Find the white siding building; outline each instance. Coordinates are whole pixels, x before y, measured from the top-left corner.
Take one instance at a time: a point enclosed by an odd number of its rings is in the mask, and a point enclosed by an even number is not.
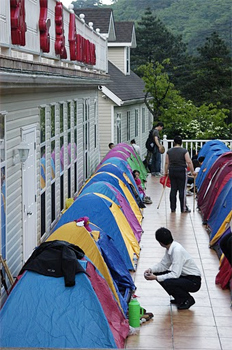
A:
[[[13,276],[17,276],[24,262],[28,258],[35,246],[45,240],[60,213],[65,207],[66,198],[73,197],[85,180],[92,174],[99,162],[98,86],[106,84],[109,79],[107,75],[107,41],[70,10],[63,8],[62,3],[51,0],[45,2],[25,0],[25,2],[11,2],[7,0],[1,0],[0,13],[0,86],[1,90],[0,109],[0,164],[1,176],[0,191],[1,195],[0,228],[0,239],[1,253],[8,265]],[[21,146],[29,150],[28,158],[24,161],[20,159],[19,150]]]

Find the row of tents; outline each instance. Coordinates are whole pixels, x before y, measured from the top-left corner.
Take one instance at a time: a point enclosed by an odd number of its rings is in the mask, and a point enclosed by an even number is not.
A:
[[[130,272],[135,270],[140,253],[139,243],[142,235],[142,209],[144,205],[141,201],[138,190],[132,174],[133,170],[138,169],[144,182],[147,175],[146,170],[141,160],[132,147],[126,144],[119,144],[109,152],[101,162],[92,176],[83,186],[72,204],[62,215],[47,240],[34,250],[32,254],[21,270],[16,282],[1,311],[1,320],[0,342],[2,347],[75,348],[124,348],[126,339],[129,333],[128,312],[128,304],[132,295],[136,289]]]
[[[202,165],[196,179],[196,185],[198,189],[198,207],[202,216],[203,223],[206,225],[210,236],[210,247],[216,250],[220,258],[220,269],[218,274],[216,277],[216,283],[221,285],[222,288],[227,288],[229,285],[232,291],[232,248],[231,244],[232,210],[232,153],[224,143],[218,140],[213,140],[206,143],[199,152],[198,157],[205,157]],[[230,250],[229,259],[224,255],[220,243],[226,239],[228,239],[228,250]]]

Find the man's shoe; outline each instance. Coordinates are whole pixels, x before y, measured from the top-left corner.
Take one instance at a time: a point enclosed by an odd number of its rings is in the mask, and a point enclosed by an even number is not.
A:
[[[195,304],[195,301],[193,297],[190,297],[190,298],[178,305],[178,310],[184,310],[188,309],[193,305]]]
[[[163,175],[159,172],[158,172],[156,173],[155,174],[156,177],[161,177]]]
[[[175,210],[171,210],[172,213],[175,213],[177,211]]]
[[[154,172],[151,173],[152,176],[156,176],[156,173]]]
[[[170,302],[171,304],[178,305],[178,303],[176,299],[171,299]]]
[[[187,206],[186,209],[183,211],[180,212],[184,213],[190,213],[191,211]]]

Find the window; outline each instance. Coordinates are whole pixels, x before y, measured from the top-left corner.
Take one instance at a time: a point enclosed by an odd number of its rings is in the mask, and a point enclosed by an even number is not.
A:
[[[129,75],[130,73],[130,47],[126,47],[126,74]]]
[[[142,133],[145,133],[145,109],[143,106],[142,111]]]
[[[126,123],[127,137],[127,141],[131,140],[130,139],[130,112],[126,112]]]
[[[94,146],[95,150],[97,146],[97,103],[98,102],[94,101]]]
[[[116,122],[117,138],[117,143],[121,143],[121,114],[117,114]]]
[[[130,139],[130,111],[128,111],[127,114],[127,141],[131,140]]]
[[[138,109],[136,109],[135,112],[135,137],[139,136],[138,135],[139,121],[138,113]]]
[[[41,238],[46,231],[46,141],[45,137],[46,133],[46,129],[45,120],[46,120],[45,115],[46,112],[45,107],[41,107],[40,110],[40,185],[41,191],[40,189],[41,203],[41,219],[40,223],[41,227]]]
[[[0,213],[0,248],[1,246],[0,254],[1,252],[3,258],[6,258],[6,163],[5,142],[5,115],[1,114],[0,115],[0,169],[1,179],[0,183],[1,203],[0,201],[1,206]]]

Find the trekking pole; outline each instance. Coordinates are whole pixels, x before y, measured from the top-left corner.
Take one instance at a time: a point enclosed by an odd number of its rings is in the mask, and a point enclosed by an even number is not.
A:
[[[195,187],[195,175],[194,178],[194,189],[193,187],[194,190],[193,197],[194,195],[193,200],[193,212],[195,212],[195,198],[196,194]]]
[[[161,203],[163,197],[167,182],[168,178],[168,176],[166,176],[165,182],[163,188],[163,189],[159,203],[157,207],[158,210]]]

